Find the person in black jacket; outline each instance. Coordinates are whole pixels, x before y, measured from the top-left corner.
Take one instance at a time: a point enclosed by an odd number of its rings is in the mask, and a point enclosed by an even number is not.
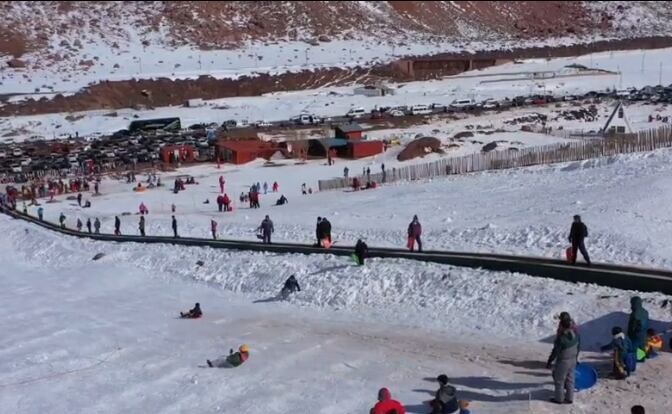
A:
[[[138,228],[141,236],[145,237],[145,220],[144,216],[141,215],[139,222]]]
[[[366,256],[368,252],[368,247],[365,242],[360,239],[358,239],[358,240],[355,247],[355,254],[357,258],[358,264],[360,266],[364,265]]]
[[[332,241],[331,234],[331,224],[327,219],[325,216],[320,222],[318,226],[319,236],[321,236],[321,240],[324,239],[328,240],[328,241],[331,245]]]
[[[316,237],[317,241],[315,246],[317,247],[321,247],[321,243],[324,236],[322,230],[323,230],[321,224],[322,220],[321,216],[317,218],[316,228],[315,233],[316,231]]]
[[[114,232],[115,236],[119,236],[121,235],[120,228],[120,220],[118,216],[115,216],[115,225],[114,223],[115,230]]]
[[[173,214],[172,219],[172,229],[174,234],[174,238],[178,238],[177,223],[175,216]]]
[[[283,287],[281,291],[281,298],[286,301],[290,294],[302,291],[294,275],[291,275],[285,282]]]
[[[580,251],[583,257],[589,266],[591,264],[589,256],[587,252],[584,244],[584,240],[588,235],[588,231],[586,225],[581,221],[581,217],[578,215],[574,215],[574,220],[571,227],[569,236],[569,240],[572,245],[572,264],[576,264],[577,254],[577,250],[581,250]]]
[[[200,307],[200,303],[196,303],[193,309],[192,309],[185,313],[181,312],[180,313],[180,317],[183,318],[200,318],[202,315],[202,311]]]

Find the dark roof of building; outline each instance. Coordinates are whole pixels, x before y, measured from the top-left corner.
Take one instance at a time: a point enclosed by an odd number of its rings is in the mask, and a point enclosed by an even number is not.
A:
[[[343,124],[337,125],[336,128],[344,133],[355,132],[362,132],[363,128],[358,124],[353,122],[354,123]]]

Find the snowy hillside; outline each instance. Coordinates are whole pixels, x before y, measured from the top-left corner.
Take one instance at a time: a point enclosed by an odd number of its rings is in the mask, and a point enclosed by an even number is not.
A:
[[[205,74],[221,77],[232,77],[259,72],[279,73],[317,67],[370,66],[400,56],[471,50],[498,50],[515,47],[568,44],[606,38],[662,36],[671,31],[668,3],[648,2],[357,2],[57,2],[52,1],[24,2],[1,2],[4,20],[0,24],[0,94],[31,93],[51,94],[72,93],[91,82],[155,77],[190,78]]]

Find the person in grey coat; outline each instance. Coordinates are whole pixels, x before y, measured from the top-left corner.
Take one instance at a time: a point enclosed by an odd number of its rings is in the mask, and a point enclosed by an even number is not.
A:
[[[553,377],[555,388],[555,395],[550,401],[557,404],[573,404],[573,399],[575,376],[575,370],[577,363],[579,344],[579,338],[577,333],[572,329],[571,320],[563,319],[560,323],[561,332],[556,337],[553,349],[547,364],[547,368],[550,368],[554,360],[555,364],[553,371]]]
[[[274,231],[274,227],[272,221],[267,214],[258,229],[261,233],[263,241],[263,243],[267,244],[271,244],[271,236]]]

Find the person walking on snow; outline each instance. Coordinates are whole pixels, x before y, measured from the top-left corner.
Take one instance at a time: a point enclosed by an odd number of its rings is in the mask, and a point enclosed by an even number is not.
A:
[[[81,219],[78,218],[77,220],[76,227],[77,225],[77,229],[80,233],[83,226],[83,224],[81,220]]]
[[[553,377],[555,389],[554,397],[550,401],[557,404],[573,404],[573,399],[575,375],[575,370],[577,362],[579,341],[578,336],[572,329],[571,320],[566,319],[560,321],[562,333],[555,338],[553,349],[547,363],[547,368],[550,368],[554,360],[556,362],[553,371]]]
[[[77,200],[79,207],[81,207],[82,195],[80,192],[77,196]]]
[[[211,231],[213,239],[213,240],[217,240],[217,222],[213,219],[211,219]]]
[[[358,239],[358,240],[355,247],[355,255],[357,259],[357,264],[362,267],[365,263],[365,259],[368,252],[368,247],[364,241],[360,239]]]
[[[271,244],[271,236],[274,231],[274,227],[272,221],[267,214],[257,230],[261,232],[262,238],[264,244]]]
[[[331,223],[328,221],[326,217],[323,217],[319,225],[320,234],[322,238],[321,240],[323,240],[322,245],[324,247],[330,247],[332,243],[331,231],[332,229]],[[328,243],[328,245],[327,246],[324,242],[325,239]]]
[[[370,414],[388,414],[394,412],[398,414],[406,414],[405,408],[399,401],[393,400],[390,391],[386,388],[381,388],[378,393],[378,401],[374,407],[370,410]]]
[[[43,221],[43,213],[44,211],[42,207],[41,206],[37,209],[38,219],[41,221]]]
[[[174,213],[176,212],[176,208],[175,204],[171,204],[171,212]]]
[[[231,211],[230,204],[231,204],[231,200],[227,194],[225,192],[223,199],[223,204],[225,213],[226,212]]]
[[[422,244],[421,240],[422,228],[421,224],[419,222],[417,215],[414,215],[412,221],[408,227],[408,248],[413,252],[415,243],[417,243],[418,247],[418,252],[422,252]]]
[[[347,179],[349,174],[349,168],[346,166],[343,171],[344,177],[345,178]]]
[[[306,185],[304,182],[301,187],[301,190],[303,195],[307,195],[307,192]]]
[[[244,344],[239,347],[239,351],[234,353],[232,349],[230,351],[228,357],[224,358],[220,358],[214,361],[206,360],[209,367],[228,368],[233,368],[237,367],[241,365],[249,359],[249,345]]]
[[[225,180],[223,176],[220,176],[219,179],[220,193],[224,193],[225,184]]]
[[[64,229],[67,227],[65,226],[66,216],[63,214],[65,213],[61,213],[59,217],[60,228]]]
[[[277,182],[274,182],[272,187],[272,191],[274,192],[278,192],[279,190],[279,186]]]
[[[266,182],[264,182],[263,186],[264,194],[267,194],[268,188],[268,183]]]
[[[222,195],[220,194],[216,199],[218,207],[218,211],[221,212],[223,211],[223,201],[224,199]]]
[[[581,218],[578,214],[573,217],[574,220],[571,226],[569,237],[569,240],[572,245],[572,264],[576,264],[577,254],[578,249],[581,253],[588,266],[591,264],[590,259],[585,247],[584,240],[588,235],[588,231],[586,226],[581,220]]]
[[[120,220],[118,216],[115,216],[115,225],[114,223],[115,230],[114,232],[115,236],[119,236],[121,235],[120,228]]]
[[[627,335],[636,349],[645,350],[646,347],[647,337],[646,333],[649,326],[649,314],[643,307],[642,300],[639,296],[635,296],[630,299],[632,313],[630,313],[627,330]]]
[[[171,226],[174,234],[174,238],[178,238],[177,222],[175,217],[173,214],[172,219],[172,221]]]
[[[100,234],[100,230],[101,224],[100,220],[97,218],[95,218],[94,225],[95,234]]]
[[[321,247],[322,245],[322,240],[324,236],[321,224],[322,218],[318,216],[316,226],[316,237],[317,241],[315,246],[317,247]]]
[[[145,235],[145,217],[141,215],[139,221],[139,223],[138,228],[141,236],[144,237]]]
[[[92,224],[90,218],[87,218],[86,226],[89,234],[93,233],[92,232]]]

